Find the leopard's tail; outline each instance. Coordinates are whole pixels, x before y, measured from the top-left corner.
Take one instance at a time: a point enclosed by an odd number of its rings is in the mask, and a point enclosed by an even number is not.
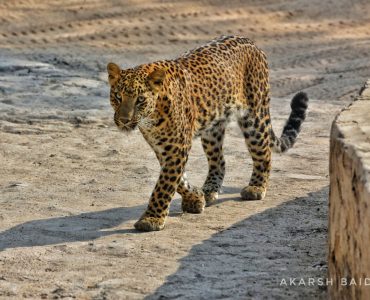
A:
[[[292,110],[286,123],[283,129],[281,137],[279,138],[276,137],[272,129],[271,130],[272,151],[282,153],[293,147],[294,144],[300,131],[302,122],[305,120],[307,107],[308,107],[308,98],[307,94],[303,92],[298,92],[293,98],[291,102],[291,108]]]

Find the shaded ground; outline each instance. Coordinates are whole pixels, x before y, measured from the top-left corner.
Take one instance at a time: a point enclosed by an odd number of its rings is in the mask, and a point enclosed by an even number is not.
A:
[[[98,299],[219,298],[325,298],[325,289],[319,286],[281,286],[281,279],[293,277],[325,277],[328,168],[328,140],[331,121],[336,113],[349,102],[370,74],[370,7],[367,1],[174,1],[62,1],[23,0],[0,2],[0,298],[59,298]],[[155,157],[138,132],[128,136],[115,129],[109,104],[105,68],[107,62],[114,61],[126,67],[158,59],[173,57],[221,34],[237,34],[251,37],[268,55],[271,71],[273,127],[279,132],[288,116],[290,97],[299,90],[307,91],[311,99],[309,115],[295,148],[285,155],[275,155],[269,191],[264,202],[240,202],[239,191],[249,180],[251,163],[236,124],[230,124],[225,144],[227,172],[222,198],[202,215],[181,214],[178,195],[171,207],[171,216],[164,231],[139,234],[133,230],[133,224],[145,207],[160,170]],[[195,140],[188,167],[188,175],[194,184],[201,185],[206,175],[206,161],[199,142]]]

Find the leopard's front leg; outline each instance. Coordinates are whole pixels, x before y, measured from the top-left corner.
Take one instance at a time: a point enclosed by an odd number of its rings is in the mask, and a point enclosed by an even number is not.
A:
[[[169,213],[169,205],[180,182],[183,174],[185,164],[187,160],[188,154],[190,147],[181,147],[168,145],[163,149],[167,149],[160,153],[161,169],[160,175],[149,201],[147,209],[141,217],[135,224],[135,229],[142,231],[155,231],[162,230],[164,227],[166,218]]]
[[[205,207],[205,199],[204,194],[202,190],[192,185],[188,182],[185,171],[184,169],[179,183],[176,192],[180,194],[182,198],[182,208],[184,212],[193,213],[197,214],[203,212]],[[154,150],[156,154],[158,160],[162,168],[165,164],[165,161],[163,159],[161,154],[163,150],[159,151],[159,147],[155,147]]]

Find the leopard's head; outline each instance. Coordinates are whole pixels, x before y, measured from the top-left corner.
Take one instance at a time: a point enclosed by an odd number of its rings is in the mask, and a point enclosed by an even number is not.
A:
[[[162,88],[163,82],[165,78],[165,71],[162,69],[151,69],[139,67],[132,69],[121,70],[119,66],[113,63],[109,63],[107,66],[108,76],[110,87],[110,102],[114,110],[114,122],[119,128],[125,131],[132,131],[138,126],[146,126],[151,115],[155,109],[158,96]]]

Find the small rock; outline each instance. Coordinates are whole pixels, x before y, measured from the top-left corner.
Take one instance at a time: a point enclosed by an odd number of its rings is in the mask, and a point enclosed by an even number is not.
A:
[[[13,102],[15,101],[8,99],[0,101],[5,104],[11,105],[15,103]]]
[[[8,186],[9,188],[20,187],[27,187],[28,185],[27,183],[17,182],[12,182],[11,183],[10,182]]]
[[[327,262],[325,261],[321,261],[317,263],[316,263],[313,265],[312,266],[313,268],[321,270],[326,270],[327,268]]]
[[[115,149],[111,149],[107,151],[105,156],[107,156],[107,157],[119,154],[119,151]]]
[[[149,171],[147,167],[143,166],[145,167],[142,167],[134,169],[134,172],[138,174],[145,174],[149,172],[147,171]]]
[[[51,292],[54,294],[60,293],[64,292],[64,289],[60,288],[57,288]]]

